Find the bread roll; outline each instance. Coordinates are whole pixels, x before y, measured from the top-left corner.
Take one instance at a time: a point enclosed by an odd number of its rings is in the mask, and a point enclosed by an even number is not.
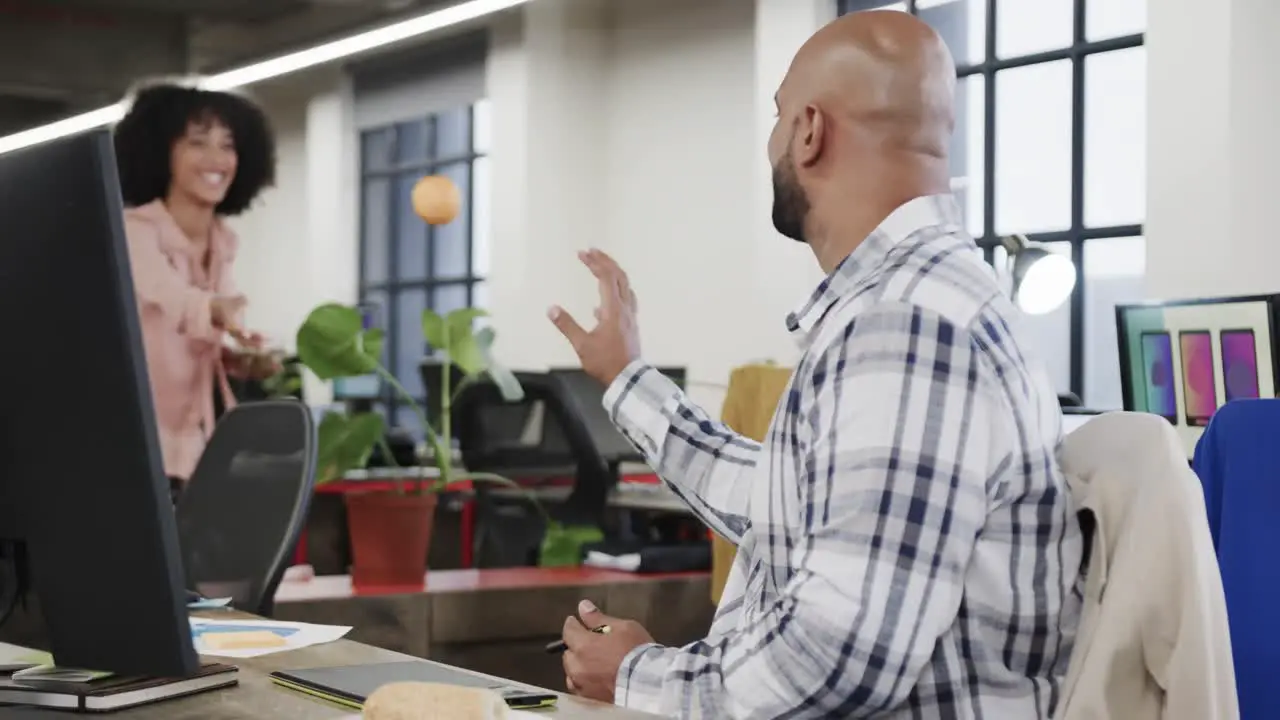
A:
[[[507,716],[507,704],[497,693],[485,689],[430,683],[403,682],[385,685],[376,690],[364,703],[363,716],[366,720],[505,720]]]

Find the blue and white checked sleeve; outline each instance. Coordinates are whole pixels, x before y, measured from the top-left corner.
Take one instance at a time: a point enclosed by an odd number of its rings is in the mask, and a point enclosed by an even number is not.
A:
[[[737,545],[749,525],[747,514],[749,495],[747,487],[760,453],[760,444],[731,430],[724,424],[713,420],[701,409],[689,402],[679,387],[658,371],[640,361],[633,361],[606,390],[604,404],[615,424],[644,455],[654,470],[694,511],[708,526]]]
[[[819,348],[801,364],[789,406],[796,408],[795,437],[787,439],[800,465],[799,486],[770,489],[769,534],[756,547],[786,565],[785,581],[738,631],[678,648],[644,645],[627,656],[618,675],[617,701],[629,707],[688,719],[867,718],[903,705],[944,634],[957,619],[965,572],[987,512],[986,475],[1007,453],[995,429],[1003,401],[994,389],[992,372],[969,334],[934,313],[904,304],[881,304],[859,314],[825,349]],[[678,467],[692,460],[692,450],[681,453]],[[956,673],[962,672],[963,658],[954,658]],[[762,509],[752,508],[759,524]]]

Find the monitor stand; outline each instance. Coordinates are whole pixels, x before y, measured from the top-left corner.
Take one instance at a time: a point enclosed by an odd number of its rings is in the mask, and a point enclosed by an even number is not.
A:
[[[587,463],[579,463],[573,488],[560,511],[560,521],[566,525],[589,526],[602,526],[607,507],[609,495],[618,482],[618,464],[611,463],[602,467]]]
[[[59,668],[52,664],[48,636],[41,611],[34,595],[26,592],[25,567],[16,543],[0,541],[0,708],[11,705],[67,710],[75,712],[105,712],[154,703],[236,685],[238,681],[238,669],[233,666],[207,663],[202,665],[195,676],[175,679],[117,676],[113,674]]]

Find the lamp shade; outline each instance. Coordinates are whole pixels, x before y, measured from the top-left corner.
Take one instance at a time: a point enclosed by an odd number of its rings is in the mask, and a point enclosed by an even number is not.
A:
[[[1058,308],[1070,298],[1077,279],[1075,266],[1069,258],[1046,250],[1029,242],[1024,236],[1016,235],[1000,239],[1010,255],[1010,269],[1012,277],[1012,297],[1022,311],[1031,315],[1047,314]]]
[[[416,213],[430,225],[442,225],[454,221],[459,211],[462,199],[458,187],[446,176],[427,176],[419,180],[412,190],[411,199],[412,205]]]

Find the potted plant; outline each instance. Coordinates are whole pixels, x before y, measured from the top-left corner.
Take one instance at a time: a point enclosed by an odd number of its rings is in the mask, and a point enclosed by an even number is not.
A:
[[[359,584],[402,585],[422,583],[439,492],[463,482],[489,482],[518,488],[513,481],[493,474],[461,472],[453,463],[451,415],[453,401],[460,388],[451,387],[450,364],[462,370],[464,385],[484,379],[495,383],[506,401],[519,401],[524,393],[513,373],[493,360],[491,352],[496,332],[490,327],[475,329],[476,320],[486,314],[482,309],[466,308],[442,316],[428,309],[422,315],[423,338],[443,360],[439,411],[439,428],[432,425],[422,407],[382,363],[383,332],[379,329],[364,329],[360,310],[339,304],[325,304],[313,310],[296,334],[299,360],[322,380],[376,373],[418,415],[429,450],[426,461],[437,469],[437,478],[430,483],[410,483],[400,478],[391,492],[354,492],[345,494],[353,558],[352,579]],[[375,447],[382,443],[385,456],[392,456],[385,446],[385,420],[375,412],[326,413],[318,429],[317,484],[339,479],[348,471],[364,467]],[[601,537],[597,528],[565,528],[553,522],[535,499],[534,504],[547,523],[540,565],[577,565],[582,544]]]

